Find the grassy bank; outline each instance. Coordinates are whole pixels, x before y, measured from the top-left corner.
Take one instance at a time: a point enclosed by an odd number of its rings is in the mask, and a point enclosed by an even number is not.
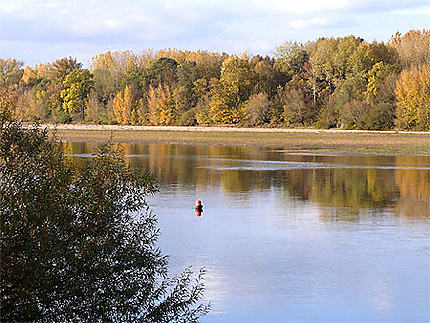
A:
[[[129,128],[121,129],[110,129],[100,130],[88,129],[83,126],[76,129],[67,129],[61,128],[56,130],[58,137],[65,141],[92,141],[103,142],[108,140],[112,134],[114,142],[142,143],[161,143],[192,144],[192,143],[222,145],[255,145],[275,147],[293,151],[327,153],[348,153],[426,155],[430,155],[430,133],[400,133],[390,132],[386,133],[368,132],[324,131],[313,130],[305,131],[282,131],[278,132],[261,130],[243,130],[223,128],[207,130],[203,129],[182,129],[178,128],[167,130],[151,130],[146,129],[133,130]]]

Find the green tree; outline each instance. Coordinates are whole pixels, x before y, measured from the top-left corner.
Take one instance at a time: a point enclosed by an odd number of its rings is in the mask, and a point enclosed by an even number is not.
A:
[[[352,71],[354,76],[360,76],[364,78],[367,78],[369,72],[376,63],[382,62],[387,65],[392,65],[394,70],[394,66],[398,64],[398,56],[396,52],[389,46],[383,43],[379,43],[375,42],[371,43],[361,42],[357,49],[351,57]]]
[[[196,99],[196,104],[194,116],[198,124],[210,124],[211,122],[209,110],[209,95],[210,91],[209,89],[207,80],[204,78],[200,78],[194,82],[193,91],[194,95]]]
[[[177,66],[177,74],[178,86],[182,86],[188,88],[188,89],[192,89],[194,83],[199,77],[197,67],[195,62],[185,62]]]
[[[120,88],[121,78],[122,73],[120,64],[118,64],[118,53],[113,53],[109,51],[99,55],[92,58],[91,63],[91,71],[94,76],[94,88],[99,97],[101,101],[105,104],[116,95]]]
[[[267,94],[270,99],[274,97],[277,92],[277,88],[284,85],[287,79],[285,73],[280,72],[278,67],[275,63],[275,59],[271,59],[267,56],[263,58],[259,55],[252,57],[250,64],[255,74],[256,78],[255,85],[252,93],[259,93],[263,92]]]
[[[205,78],[206,82],[208,82],[213,78],[220,78],[221,68],[224,60],[227,59],[228,55],[224,53],[223,54],[215,53],[209,53],[205,51],[198,51],[190,53],[190,54],[187,60],[196,64],[196,69],[198,74],[200,78]]]
[[[398,75],[397,74],[397,69],[392,65],[386,64],[381,61],[373,65],[372,69],[368,72],[366,89],[364,96],[366,102],[370,108],[365,117],[365,121],[363,125],[363,129],[369,129],[380,130],[393,128],[395,115],[395,88]]]
[[[70,122],[72,118],[65,110],[63,106],[63,101],[61,97],[61,92],[65,89],[63,83],[65,80],[67,75],[71,73],[73,70],[82,68],[82,64],[78,63],[76,59],[70,57],[68,58],[63,58],[55,60],[53,63],[41,64],[38,69],[38,76],[43,79],[47,79],[47,82],[43,82],[43,91],[40,95],[41,100],[47,105],[47,109],[52,121],[62,123]]]
[[[310,61],[315,77],[325,81],[333,92],[337,85],[352,74],[353,65],[352,58],[362,40],[353,36],[346,36],[348,37],[333,39],[335,38],[319,38],[314,44],[310,45],[311,51]]]
[[[188,268],[176,278],[167,278],[167,259],[156,246],[158,234],[156,218],[147,207],[144,196],[154,193],[156,186],[153,178],[140,170],[130,168],[122,158],[105,147],[97,155],[78,166],[63,156],[61,145],[48,140],[47,132],[35,128],[23,130],[20,125],[0,117],[0,165],[1,277],[1,318],[5,321],[48,321],[55,322],[74,321],[97,322],[195,322],[209,310],[207,306],[198,304],[203,292],[202,271],[195,283],[191,283],[192,273]]]
[[[192,109],[195,105],[196,99],[193,95],[192,89],[184,86],[179,86],[174,89],[173,94],[173,99],[175,103],[175,113],[178,118],[178,123],[182,125],[189,124],[187,119],[191,116],[187,112]]]
[[[309,60],[310,56],[309,52],[305,46],[296,42],[286,42],[278,47],[275,52],[276,62],[276,66],[280,71],[288,76],[289,81],[294,75],[302,73],[304,70],[304,64]]]
[[[109,112],[107,108],[100,100],[97,94],[93,89],[90,93],[88,97],[88,102],[85,111],[85,120],[91,122],[99,124],[106,124],[112,122],[112,117]]]
[[[175,87],[177,80],[176,71],[177,73],[178,63],[174,59],[162,57],[155,61],[148,70],[148,74],[150,78],[152,87],[156,87],[161,84],[164,84],[170,87]]]
[[[370,109],[369,105],[365,101],[357,100],[352,100],[344,103],[341,110],[340,123],[342,128],[351,129],[366,129],[366,118],[369,113]]]
[[[368,104],[374,104],[385,94],[387,89],[384,86],[386,79],[390,76],[395,76],[396,72],[391,65],[384,64],[383,62],[378,62],[372,66],[371,70],[369,70],[367,80],[368,78],[366,90],[364,94]]]
[[[244,56],[240,58],[236,56],[232,56],[223,62],[221,70],[221,75],[220,79],[224,92],[226,103],[232,107],[238,107],[240,103],[245,102],[249,98],[255,81],[255,75],[251,69],[249,63],[248,58]]]
[[[342,127],[355,128],[354,118],[350,119],[351,114],[351,111],[357,111],[356,107],[364,101],[364,93],[366,89],[366,80],[359,76],[353,76],[341,81],[334,92],[330,97],[327,106],[320,113],[320,117],[319,126],[337,127]],[[345,118],[346,114],[349,117]],[[348,104],[354,102],[352,105]],[[344,117],[344,111],[346,112]]]

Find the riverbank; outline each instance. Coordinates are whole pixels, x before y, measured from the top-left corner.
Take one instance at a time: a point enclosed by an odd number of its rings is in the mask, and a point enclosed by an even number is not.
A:
[[[336,130],[302,129],[256,128],[208,127],[192,127],[170,126],[166,127],[154,126],[89,125],[88,125],[40,125],[49,129],[51,134],[55,132],[60,140],[80,142],[91,141],[104,142],[112,138],[112,142],[143,143],[164,143],[187,144],[195,143],[202,144],[227,145],[257,145],[275,147],[289,151],[328,153],[388,154],[413,155],[430,155],[430,132],[365,131],[361,130]]]

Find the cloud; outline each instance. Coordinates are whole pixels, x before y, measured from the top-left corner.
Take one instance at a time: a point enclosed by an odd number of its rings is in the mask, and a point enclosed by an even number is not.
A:
[[[159,0],[149,1],[129,0],[125,1],[105,0],[72,0],[68,1],[38,0],[3,0],[0,4],[0,56],[10,56],[24,59],[28,62],[39,61],[40,57],[32,57],[38,53],[49,52],[52,58],[64,56],[64,52],[80,57],[83,51],[97,50],[92,55],[111,49],[131,49],[138,51],[147,48],[158,48],[174,47],[182,49],[204,49],[217,51],[238,52],[249,50],[254,53],[268,54],[285,40],[307,41],[322,36],[340,36],[354,33],[359,36],[378,38],[390,36],[398,28],[425,27],[425,22],[418,24],[412,15],[403,16],[402,12],[413,12],[426,5],[427,1],[421,0],[383,0],[300,0]]]
[[[312,18],[310,19],[299,19],[291,21],[289,24],[292,28],[304,28],[312,26],[324,26],[328,23],[327,19],[323,18]]]

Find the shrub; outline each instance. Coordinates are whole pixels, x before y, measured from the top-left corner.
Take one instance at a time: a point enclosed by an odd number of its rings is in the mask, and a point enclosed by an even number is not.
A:
[[[60,145],[48,139],[47,132],[34,128],[26,130],[19,124],[2,117],[0,124],[0,206],[1,228],[1,321],[76,321],[99,322],[127,321],[160,322],[194,322],[208,311],[208,306],[197,304],[203,294],[202,271],[195,282],[191,283],[192,273],[188,268],[177,278],[167,278],[167,259],[156,246],[158,234],[157,221],[145,202],[145,196],[156,191],[154,178],[140,170],[130,168],[117,153],[104,146],[97,155],[78,166],[63,156]]]

